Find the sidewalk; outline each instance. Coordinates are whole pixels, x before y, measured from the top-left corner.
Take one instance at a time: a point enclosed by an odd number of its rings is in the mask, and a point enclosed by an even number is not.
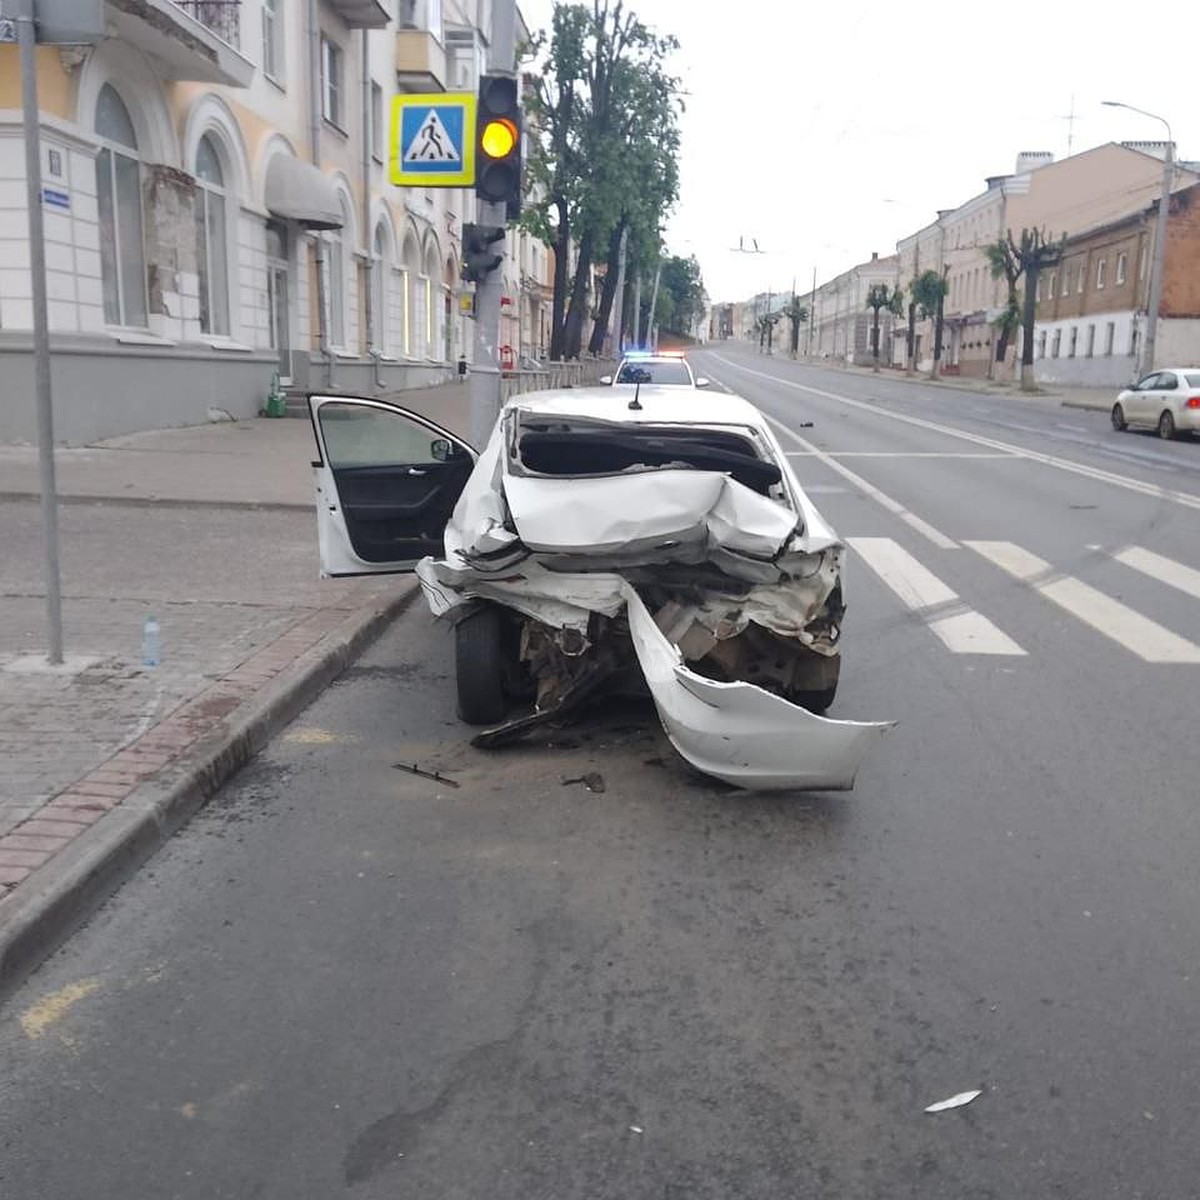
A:
[[[27,970],[341,670],[416,594],[412,581],[390,577],[320,581],[311,477],[312,433],[308,421],[260,420],[140,434],[57,453],[62,586],[66,665],[51,669],[46,662],[46,623],[36,453],[33,447],[0,445],[0,758],[0,991]],[[152,612],[162,624],[163,663],[150,669],[140,663],[141,624]],[[411,396],[453,426],[438,396]]]
[[[1052,384],[1039,384],[1037,392],[1023,392],[1018,383],[1000,382],[966,376],[947,375],[931,381],[927,372],[908,375],[902,370],[884,367],[877,373],[879,378],[895,382],[903,382],[945,389],[954,389],[992,395],[1030,404],[1040,404],[1108,412],[1115,401],[1119,387],[1100,388]],[[807,365],[870,376],[876,374],[871,366],[847,365],[826,360],[814,360],[798,359]]]

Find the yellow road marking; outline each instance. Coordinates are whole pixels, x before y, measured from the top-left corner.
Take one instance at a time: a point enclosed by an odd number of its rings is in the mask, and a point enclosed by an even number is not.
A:
[[[19,1019],[23,1030],[30,1039],[38,1039],[54,1024],[63,1019],[78,1002],[99,989],[102,983],[97,979],[86,979],[69,985],[45,997],[22,1014]]]

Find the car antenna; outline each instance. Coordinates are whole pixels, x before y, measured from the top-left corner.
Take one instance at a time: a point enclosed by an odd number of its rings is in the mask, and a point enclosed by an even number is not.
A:
[[[635,395],[627,407],[631,410],[639,411],[643,409],[639,399],[642,372],[640,370],[635,373]]]

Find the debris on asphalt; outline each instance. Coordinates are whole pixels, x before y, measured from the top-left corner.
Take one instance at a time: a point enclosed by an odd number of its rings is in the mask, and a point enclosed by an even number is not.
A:
[[[602,793],[606,792],[606,785],[603,776],[598,772],[589,772],[579,777],[567,778],[562,779],[562,785],[567,786],[575,784],[583,784],[589,792]]]
[[[461,784],[437,771],[428,771],[421,768],[416,764],[397,763],[393,764],[393,768],[423,778],[444,784],[453,788],[458,788]]]
[[[982,1090],[972,1090],[957,1094],[945,1100],[932,1104],[924,1109],[924,1113],[938,1113],[967,1105],[982,1094]]]
[[[636,1125],[630,1125],[630,1131],[634,1133],[639,1135],[644,1133],[643,1127]]]

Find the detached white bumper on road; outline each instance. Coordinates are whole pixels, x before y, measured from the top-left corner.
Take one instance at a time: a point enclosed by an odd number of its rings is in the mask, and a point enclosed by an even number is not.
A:
[[[820,717],[750,683],[711,681],[686,667],[677,648],[664,635],[634,589],[626,586],[626,602],[634,648],[665,731],[678,752],[697,769],[730,784],[750,790],[851,790],[865,755],[895,723],[838,721]]]

